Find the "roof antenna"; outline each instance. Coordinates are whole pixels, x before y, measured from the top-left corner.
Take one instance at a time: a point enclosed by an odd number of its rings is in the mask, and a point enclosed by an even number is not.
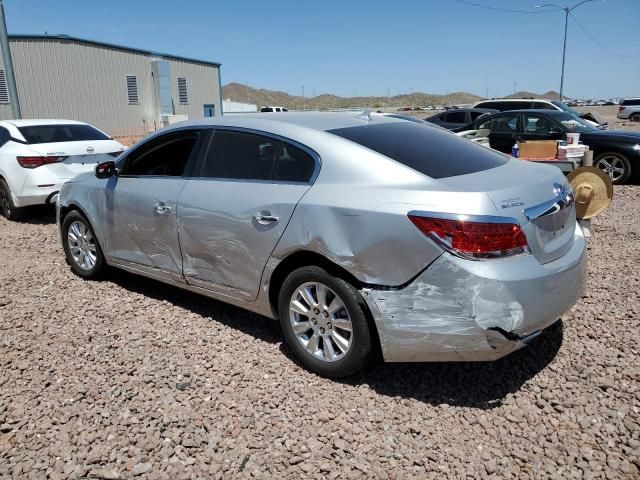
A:
[[[367,121],[371,121],[372,119],[371,114],[371,110],[370,108],[366,108],[362,113],[356,116],[356,118]]]

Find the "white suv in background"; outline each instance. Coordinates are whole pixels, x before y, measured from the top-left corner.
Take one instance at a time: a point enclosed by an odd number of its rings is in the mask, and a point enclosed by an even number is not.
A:
[[[88,124],[71,120],[8,120],[0,122],[0,212],[10,220],[18,219],[23,213],[22,207],[34,205],[55,203],[59,191],[63,183],[81,173],[93,171],[96,164],[115,157],[125,150],[124,146],[96,128]]]
[[[640,121],[640,98],[628,98],[621,101],[617,115],[617,119],[629,119],[632,121]]]

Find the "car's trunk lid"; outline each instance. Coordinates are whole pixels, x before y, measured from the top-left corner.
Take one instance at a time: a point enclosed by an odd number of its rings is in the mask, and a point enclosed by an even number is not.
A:
[[[120,152],[124,151],[124,147],[118,142],[113,140],[91,140],[89,141],[81,141],[31,144],[27,147],[38,155],[50,157],[64,157],[62,161],[45,165],[37,168],[47,168],[52,171],[55,175],[62,179],[69,179],[81,173],[94,170],[96,164],[109,160],[113,160]]]
[[[575,207],[573,203],[573,196],[564,176],[556,167],[513,160],[503,166],[468,175],[444,179],[440,180],[452,187],[464,187],[468,191],[484,191],[495,206],[499,216],[513,218],[520,225],[526,236],[531,253],[543,264],[559,258],[571,248],[576,225]]]

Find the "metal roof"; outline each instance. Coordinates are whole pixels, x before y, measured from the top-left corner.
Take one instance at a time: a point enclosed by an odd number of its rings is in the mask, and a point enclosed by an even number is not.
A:
[[[12,34],[8,36],[10,40],[54,40],[74,42],[101,47],[115,49],[165,58],[197,63],[220,67],[221,63],[176,55],[135,48],[99,41],[80,38],[62,34],[49,35],[33,34]]]

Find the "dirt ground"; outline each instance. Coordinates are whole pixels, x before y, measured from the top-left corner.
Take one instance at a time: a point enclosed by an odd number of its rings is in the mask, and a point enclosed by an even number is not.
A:
[[[588,281],[584,295],[559,323],[527,348],[493,363],[381,364],[343,382],[320,378],[302,369],[282,344],[277,322],[159,283],[114,270],[105,281],[84,281],[73,275],[64,260],[51,210],[34,211],[29,220],[19,223],[0,222],[0,478],[145,478],[154,479],[211,478],[528,478],[640,478],[640,220],[638,212],[639,186],[616,187],[614,203],[593,225],[593,237],[589,240]]]

